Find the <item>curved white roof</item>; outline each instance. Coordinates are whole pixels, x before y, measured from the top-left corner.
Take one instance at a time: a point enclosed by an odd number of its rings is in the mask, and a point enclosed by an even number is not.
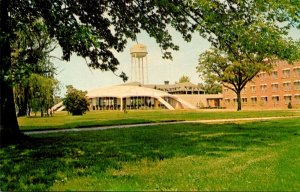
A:
[[[122,85],[118,85],[114,86],[95,89],[88,92],[87,95],[88,98],[105,97],[114,97],[121,98],[139,96],[146,96],[159,98],[160,97],[170,97],[175,98],[174,96],[166,92],[161,91],[149,88],[136,86]]]
[[[135,97],[151,97],[156,98],[162,103],[169,109],[174,110],[174,108],[168,103],[163,99],[163,97],[167,97],[172,98],[179,102],[180,103],[186,108],[195,109],[195,106],[193,106],[189,103],[185,101],[184,101],[176,96],[169,94],[169,93],[154,89],[150,88],[142,87],[138,86],[134,86],[123,84],[124,85],[119,85],[108,87],[95,89],[90,91],[87,93],[87,97],[91,99],[93,98],[104,97],[114,97],[118,98]]]

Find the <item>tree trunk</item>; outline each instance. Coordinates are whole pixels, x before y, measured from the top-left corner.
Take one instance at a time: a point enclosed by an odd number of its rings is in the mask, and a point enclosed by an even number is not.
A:
[[[44,117],[44,112],[42,107],[41,106],[40,113],[41,113],[41,117]]]
[[[18,115],[19,117],[24,116],[28,115],[27,114],[28,108],[28,99],[29,85],[25,85],[24,91],[23,95],[24,93],[24,98],[21,98],[20,101]]]
[[[44,103],[42,98],[40,98],[40,107],[41,117],[44,117]]]
[[[14,100],[13,89],[11,85],[6,81],[5,82],[4,76],[11,67],[11,53],[9,31],[8,5],[8,0],[0,0],[0,5],[1,9],[0,16],[0,32],[1,36],[0,51],[0,67],[1,65],[0,88],[0,129],[1,145],[18,141],[21,135],[18,124],[17,120],[15,107]]]
[[[241,109],[241,92],[239,89],[237,92],[237,111],[240,111]]]

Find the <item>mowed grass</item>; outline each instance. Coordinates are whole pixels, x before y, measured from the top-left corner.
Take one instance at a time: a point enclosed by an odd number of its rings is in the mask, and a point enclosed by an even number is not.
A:
[[[119,111],[91,111],[82,116],[76,116],[68,115],[67,112],[63,112],[55,113],[53,117],[22,117],[18,118],[19,124],[22,131],[38,130],[53,129],[63,129],[83,127],[104,126],[109,125],[113,125],[136,124],[143,123],[160,122],[173,121],[215,119],[243,118],[262,117],[277,117],[296,116],[300,116],[300,110],[284,110],[250,111],[240,111],[240,112],[224,110],[216,111],[207,111],[195,110],[191,111],[183,110],[177,110],[173,111],[165,110],[140,110],[138,111],[130,111],[126,113]]]
[[[27,142],[17,145],[9,146],[0,150],[0,182],[1,190],[11,190],[15,191],[34,190],[42,191],[47,190],[61,191],[66,190],[74,190],[78,191],[87,190],[152,190],[178,190],[182,191],[199,190],[217,191],[221,190],[238,191],[300,191],[300,118],[291,118],[290,119],[228,124],[189,124],[167,125],[98,131],[75,132],[35,135]]]

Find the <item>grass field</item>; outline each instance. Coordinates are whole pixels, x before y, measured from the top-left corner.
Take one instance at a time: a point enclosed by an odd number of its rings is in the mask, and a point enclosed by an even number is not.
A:
[[[36,135],[21,145],[15,145],[0,149],[0,171],[1,190],[53,190],[57,191],[66,190],[178,190],[205,190],[214,191],[218,190],[269,191],[300,191],[300,119],[295,117],[290,119],[230,124],[197,124],[169,125],[98,131],[76,132]],[[216,114],[218,118],[222,114]],[[178,111],[178,120],[180,115]]]
[[[255,117],[275,117],[296,116],[300,116],[300,111],[294,110],[285,110],[263,111],[239,111],[241,112],[223,110],[217,111],[194,111],[177,110],[173,111],[165,110],[152,110],[148,111],[144,110],[138,111],[129,111],[128,113],[124,113],[119,111],[91,111],[86,114],[82,116],[73,116],[69,115],[65,112],[57,113],[52,117],[24,117],[18,118],[19,124],[22,131],[36,130],[53,129],[75,128],[80,127],[88,127],[97,126],[129,124],[144,123],[156,122],[169,121],[173,121],[215,119],[223,119]]]

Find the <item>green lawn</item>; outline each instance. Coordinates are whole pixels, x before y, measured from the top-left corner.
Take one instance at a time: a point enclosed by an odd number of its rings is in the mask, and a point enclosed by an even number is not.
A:
[[[73,116],[69,115],[65,112],[57,113],[52,117],[24,117],[18,118],[19,123],[21,130],[26,131],[32,130],[55,129],[98,126],[113,125],[125,124],[146,123],[152,122],[173,121],[193,120],[216,119],[241,118],[254,117],[273,117],[296,116],[300,116],[300,110],[284,110],[262,111],[239,111],[241,112],[223,110],[217,111],[195,111],[177,110],[173,111],[165,110],[152,110],[148,111],[144,110],[138,111],[130,111],[126,114],[122,112],[118,111],[91,111],[86,114],[82,116]]]
[[[31,140],[20,145],[6,147],[0,150],[0,182],[1,190],[53,190],[57,191],[66,190],[183,190],[205,190],[214,191],[218,190],[269,191],[300,191],[300,118],[292,118],[290,119],[230,124],[198,124],[168,125],[97,131],[58,133],[31,136]]]

